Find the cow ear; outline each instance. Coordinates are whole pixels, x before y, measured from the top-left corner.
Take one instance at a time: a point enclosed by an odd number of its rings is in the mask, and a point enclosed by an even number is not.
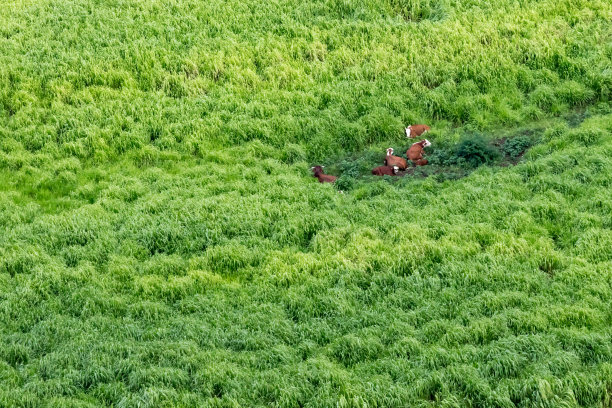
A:
[[[321,166],[321,168],[325,168],[325,166]]]

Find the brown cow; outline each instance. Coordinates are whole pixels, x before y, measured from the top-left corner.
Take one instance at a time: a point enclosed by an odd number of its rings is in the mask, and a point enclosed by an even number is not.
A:
[[[424,139],[419,142],[415,143],[407,150],[406,154],[408,159],[412,161],[416,166],[426,165],[429,162],[423,158],[423,151],[425,147],[431,146],[431,143],[426,139]]]
[[[415,138],[430,130],[430,127],[426,125],[422,124],[415,124],[417,125],[412,125],[408,126],[405,130],[407,138]]]
[[[310,168],[313,172],[313,176],[317,178],[318,179],[320,183],[333,183],[336,181],[337,177],[332,175],[327,175],[323,173],[323,170],[324,166],[315,166]]]
[[[372,172],[373,175],[382,176],[386,175],[391,176],[392,176],[396,175],[399,170],[398,166],[380,166],[373,169]]]
[[[393,155],[394,149],[392,148],[388,148],[387,151],[387,155],[385,159],[385,165],[390,166],[397,166],[400,170],[404,170],[407,168],[407,164],[406,160],[400,157],[396,156]]]

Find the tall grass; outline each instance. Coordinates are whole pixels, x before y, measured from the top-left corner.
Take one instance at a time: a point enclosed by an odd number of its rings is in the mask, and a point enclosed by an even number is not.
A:
[[[226,2],[101,0],[0,2],[0,262],[0,407],[71,406],[330,406],[522,406],[609,406],[612,387],[611,275],[612,271],[612,117],[609,101],[609,50],[601,40],[610,36],[611,5],[602,1],[390,1]],[[487,139],[528,134],[538,141],[513,167],[483,166],[462,179],[361,177],[391,144],[399,150],[404,124],[430,122],[433,146],[451,146],[477,131]],[[329,172],[342,173],[338,186],[317,184],[308,170],[314,161],[328,163]],[[522,152],[524,139],[514,137],[505,154]]]
[[[612,116],[594,116],[576,129],[559,126],[536,153],[514,167],[498,169],[482,167],[463,180],[440,183],[429,179],[400,183],[364,183],[345,196],[311,179],[303,162],[291,165],[256,158],[258,148],[237,157],[252,163],[249,175],[235,172],[235,167],[192,158],[143,169],[126,160],[99,166],[97,171],[78,173],[79,188],[59,198],[71,202],[64,208],[49,206],[42,197],[17,187],[2,196],[0,251],[2,335],[0,402],[5,406],[39,405],[46,401],[67,405],[217,405],[420,405],[431,399],[439,404],[497,406],[563,405],[600,406],[606,403],[611,379],[608,363],[612,355],[609,324],[610,234],[609,137],[599,138],[587,148],[577,136],[598,128],[610,135]]]
[[[610,97],[609,56],[598,40],[609,35],[610,5],[606,2],[511,2],[379,1],[369,2],[322,1],[313,3],[208,2],[178,1],[148,4],[105,1],[94,5],[88,0],[74,2],[30,3],[8,6],[0,38],[3,60],[0,72],[0,130],[31,157],[47,160],[68,153],[81,159],[105,160],[148,145],[155,151],[173,150],[196,155],[207,149],[259,140],[279,148],[291,143],[303,145],[309,159],[320,159],[343,150],[359,150],[371,143],[400,137],[403,124],[439,120],[484,129],[562,113]]]

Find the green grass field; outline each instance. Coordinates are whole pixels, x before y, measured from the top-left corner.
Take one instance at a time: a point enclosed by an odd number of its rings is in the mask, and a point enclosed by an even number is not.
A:
[[[0,0],[0,407],[612,407],[612,2],[601,0],[271,0]],[[403,128],[410,123],[430,123],[432,165],[403,178],[375,178],[367,172],[382,163],[386,147],[407,148]],[[475,135],[486,141],[513,140],[502,148],[515,160],[475,166],[454,158],[459,144]],[[341,177],[337,186],[319,184],[308,169],[317,163]],[[520,143],[528,138],[531,146],[523,156]]]

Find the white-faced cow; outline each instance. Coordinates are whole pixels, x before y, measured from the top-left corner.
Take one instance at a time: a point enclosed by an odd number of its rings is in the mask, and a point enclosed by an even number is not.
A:
[[[387,148],[387,154],[385,158],[385,165],[390,166],[397,166],[400,170],[404,170],[407,168],[407,164],[406,160],[400,157],[396,156],[393,155],[395,149],[391,148]]]
[[[406,136],[408,138],[415,138],[422,135],[423,134],[430,130],[430,127],[426,125],[422,124],[414,124],[416,125],[412,125],[408,126],[405,130]]]
[[[380,166],[378,167],[377,167],[372,170],[372,174],[378,176],[385,176],[383,175],[393,176],[397,174],[399,170],[398,166]]]
[[[422,166],[427,164],[429,162],[423,158],[424,148],[432,145],[427,139],[424,139],[419,142],[415,143],[407,150],[406,154],[408,159],[412,161],[416,166]]]

